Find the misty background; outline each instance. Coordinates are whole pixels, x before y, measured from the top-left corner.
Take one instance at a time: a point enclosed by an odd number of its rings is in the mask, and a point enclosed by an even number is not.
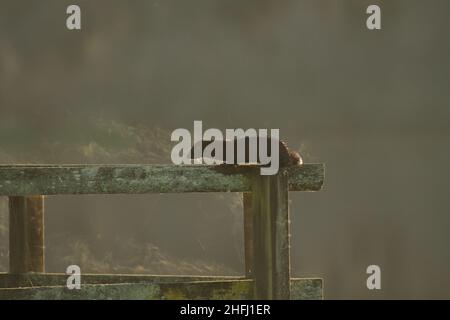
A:
[[[0,163],[170,163],[170,132],[180,127],[192,130],[194,120],[203,120],[205,128],[278,128],[290,147],[300,151],[305,161],[326,163],[325,190],[315,193],[291,193],[292,271],[294,277],[323,277],[325,298],[437,298],[450,299],[450,212],[449,189],[450,87],[449,0],[384,0],[304,0],[286,1],[264,0],[171,0],[110,0],[44,1],[0,0]],[[179,194],[167,195],[69,196],[46,198],[46,271],[63,273],[68,264],[79,264],[83,272],[226,275],[243,274],[243,223],[241,194]],[[8,270],[7,198],[0,198],[0,271]],[[68,31],[65,25],[67,5],[77,3],[82,9],[82,31]],[[366,11],[370,3],[382,6],[382,31],[366,30]],[[366,267],[374,263],[382,267],[382,290],[369,291],[366,286]]]

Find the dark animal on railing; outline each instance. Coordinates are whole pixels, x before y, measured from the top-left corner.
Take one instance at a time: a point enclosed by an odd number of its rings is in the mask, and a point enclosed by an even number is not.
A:
[[[303,160],[300,154],[297,152],[288,148],[287,144],[283,140],[278,140],[279,150],[279,167],[285,167],[303,164]],[[239,139],[235,138],[233,143],[234,153],[234,158],[232,163],[227,162],[227,140],[222,140],[221,142],[223,145],[223,164],[238,164],[238,159],[237,152],[239,143]],[[190,159],[196,160],[194,153],[196,147],[199,143],[203,144],[201,146],[202,155],[207,146],[213,141],[203,140],[199,142],[192,147],[190,153]],[[251,157],[249,147],[250,143],[248,138],[244,138],[245,140],[244,144],[245,146],[245,154],[244,158],[246,164],[251,163],[250,159]],[[268,136],[266,145],[267,147],[267,153],[271,155],[271,146],[270,139]],[[261,163],[260,159],[259,148],[259,142],[256,151],[257,163]]]

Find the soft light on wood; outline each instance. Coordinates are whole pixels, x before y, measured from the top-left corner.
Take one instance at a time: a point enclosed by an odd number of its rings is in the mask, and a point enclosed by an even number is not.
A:
[[[289,283],[290,275],[289,231],[288,188],[288,177],[286,171],[281,171],[276,176],[265,176],[255,175],[253,182],[253,193],[252,202],[253,214],[254,254],[253,265],[255,284],[255,295],[257,299],[290,299],[290,293]]]
[[[154,193],[220,192],[246,192],[251,191],[251,177],[253,173],[261,171],[259,167],[250,165],[236,166],[214,166],[198,165],[186,166],[164,165],[26,165],[0,166],[0,195],[9,196],[84,194],[131,194]],[[289,187],[291,191],[316,191],[321,189],[323,183],[324,171],[324,164],[304,164],[304,165],[289,167]]]
[[[9,216],[10,220],[9,225],[9,247],[10,273],[44,272],[44,196],[34,196],[22,197],[9,197]]]

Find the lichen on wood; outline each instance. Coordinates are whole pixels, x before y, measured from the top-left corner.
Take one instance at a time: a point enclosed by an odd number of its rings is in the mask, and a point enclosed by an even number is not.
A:
[[[80,194],[126,194],[159,193],[210,192],[243,192],[250,191],[251,187],[250,176],[254,168],[250,166],[231,166],[224,172],[219,171],[217,166],[195,165],[178,166],[172,165],[137,165],[28,165],[0,166],[0,195],[7,196]],[[319,191],[323,184],[324,168],[322,164],[305,164],[287,168],[281,170],[288,170],[290,191]]]
[[[177,275],[153,275],[131,274],[83,274],[81,278],[81,284],[108,284],[131,283],[164,283],[173,282],[212,281],[240,280],[245,278],[242,276],[199,276]],[[29,273],[16,274],[6,273],[0,273],[0,288],[32,287],[47,286],[65,286],[68,275],[61,273],[37,273],[31,272]]]
[[[201,299],[223,300],[221,299],[233,300],[254,299],[253,291],[254,281],[247,278],[246,280],[193,281],[174,283],[133,283],[111,284],[83,284],[80,290],[70,290],[65,286],[46,286],[27,288],[14,288],[0,289],[0,300],[118,300],[163,300],[186,299],[190,300]],[[322,299],[322,279],[291,279],[291,299]]]

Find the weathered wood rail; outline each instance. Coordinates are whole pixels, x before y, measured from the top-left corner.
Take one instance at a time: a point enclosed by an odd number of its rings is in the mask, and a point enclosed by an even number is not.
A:
[[[10,273],[0,274],[0,299],[101,299],[105,298],[120,299],[312,299],[322,298],[323,283],[321,279],[292,279],[290,273],[289,191],[320,191],[324,180],[324,166],[320,164],[305,164],[283,169],[275,176],[261,176],[258,165],[231,166],[116,165],[0,165],[0,196],[9,196],[10,224]],[[189,192],[243,192],[244,213],[245,277],[148,276],[116,275],[82,275],[83,286],[81,290],[68,290],[65,286],[66,276],[62,274],[46,274],[44,256],[44,196],[57,195],[92,194],[188,193]]]

